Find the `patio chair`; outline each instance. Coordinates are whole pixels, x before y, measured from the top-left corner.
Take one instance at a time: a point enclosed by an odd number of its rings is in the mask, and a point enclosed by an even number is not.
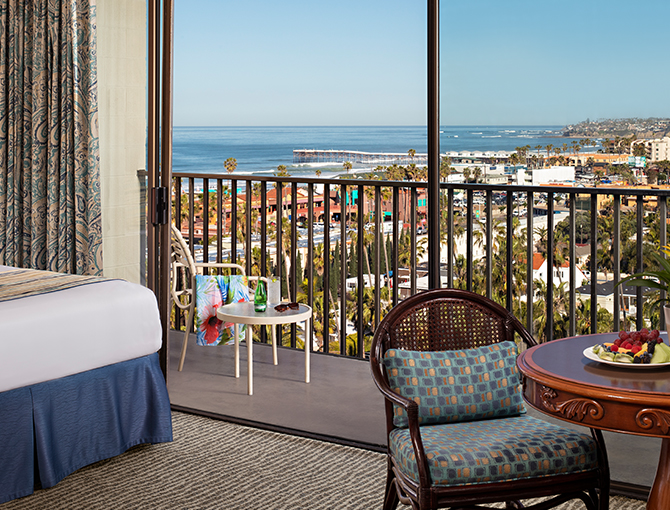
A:
[[[605,447],[600,431],[594,430],[588,435],[525,415],[516,360],[518,348],[532,346],[536,343],[518,320],[504,308],[489,299],[470,292],[452,289],[438,289],[419,293],[401,302],[382,320],[373,339],[370,356],[373,379],[385,398],[388,449],[386,490],[383,509],[395,509],[399,501],[417,510],[444,508],[492,508],[486,504],[505,502],[507,508],[549,509],[572,499],[581,499],[589,510],[607,510],[609,502],[609,472]],[[524,508],[520,501],[531,498],[549,498]]]
[[[176,226],[172,224],[171,233],[171,295],[173,303],[182,310],[188,310],[180,359],[177,371],[182,371],[185,359],[189,335],[193,326],[196,302],[195,295],[195,274],[201,274],[202,268],[226,268],[235,270],[244,276],[245,272],[243,267],[237,264],[209,262],[195,262],[188,247],[179,230]]]

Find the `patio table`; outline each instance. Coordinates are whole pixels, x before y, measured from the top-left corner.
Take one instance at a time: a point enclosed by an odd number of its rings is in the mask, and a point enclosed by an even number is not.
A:
[[[266,325],[275,326],[281,324],[304,322],[305,340],[304,344],[305,360],[305,382],[310,383],[310,350],[309,333],[312,310],[308,305],[300,304],[297,310],[288,309],[282,312],[275,311],[274,304],[268,304],[265,312],[255,312],[253,302],[240,302],[225,305],[218,308],[217,316],[221,321],[234,323],[235,361],[235,377],[240,378],[239,355],[239,324],[256,325]],[[246,337],[248,357],[248,372],[247,377],[248,395],[253,395],[253,335],[252,328],[248,326]],[[275,329],[273,326],[272,331],[273,359],[274,366],[278,364],[277,351],[277,344],[275,336]]]
[[[537,345],[521,353],[516,361],[523,376],[523,392],[525,400],[537,410],[553,417],[592,428],[662,438],[662,446],[657,470],[647,503],[647,510],[666,510],[670,508],[670,367],[646,368],[636,368],[625,365],[614,366],[587,359],[582,353],[585,349],[598,343],[611,342],[617,337],[617,333],[607,333],[566,338]]]

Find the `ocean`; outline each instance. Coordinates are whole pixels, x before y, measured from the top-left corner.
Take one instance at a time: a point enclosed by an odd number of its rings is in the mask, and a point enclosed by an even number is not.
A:
[[[410,148],[419,153],[427,152],[427,129],[420,126],[358,126],[338,127],[175,127],[173,133],[173,172],[227,173],[222,163],[229,157],[237,159],[237,174],[273,174],[279,165],[285,165],[290,174],[296,176],[314,176],[315,166],[293,165],[293,149],[345,150],[371,152],[407,153]],[[537,145],[569,146],[574,139],[560,137],[561,126],[443,126],[440,135],[440,151],[513,151],[516,147],[530,145],[532,154]],[[324,177],[342,173],[342,163],[329,163],[319,167]]]

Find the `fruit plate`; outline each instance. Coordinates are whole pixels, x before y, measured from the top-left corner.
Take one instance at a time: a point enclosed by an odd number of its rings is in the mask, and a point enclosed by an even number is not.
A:
[[[583,351],[583,355],[590,360],[609,365],[615,366],[619,368],[644,369],[648,369],[661,368],[665,367],[670,366],[670,362],[662,363],[646,364],[624,363],[601,359],[597,354],[593,352],[593,346],[587,348]]]

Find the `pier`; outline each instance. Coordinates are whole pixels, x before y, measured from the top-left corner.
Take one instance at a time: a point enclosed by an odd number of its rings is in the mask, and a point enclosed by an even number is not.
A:
[[[421,165],[427,165],[427,154],[416,153],[412,158],[406,153],[374,153],[357,151],[341,150],[314,150],[304,149],[302,150],[293,150],[293,164],[310,163],[342,163],[347,162],[364,164],[369,165],[374,164],[387,166],[395,164],[404,165],[412,164]]]

